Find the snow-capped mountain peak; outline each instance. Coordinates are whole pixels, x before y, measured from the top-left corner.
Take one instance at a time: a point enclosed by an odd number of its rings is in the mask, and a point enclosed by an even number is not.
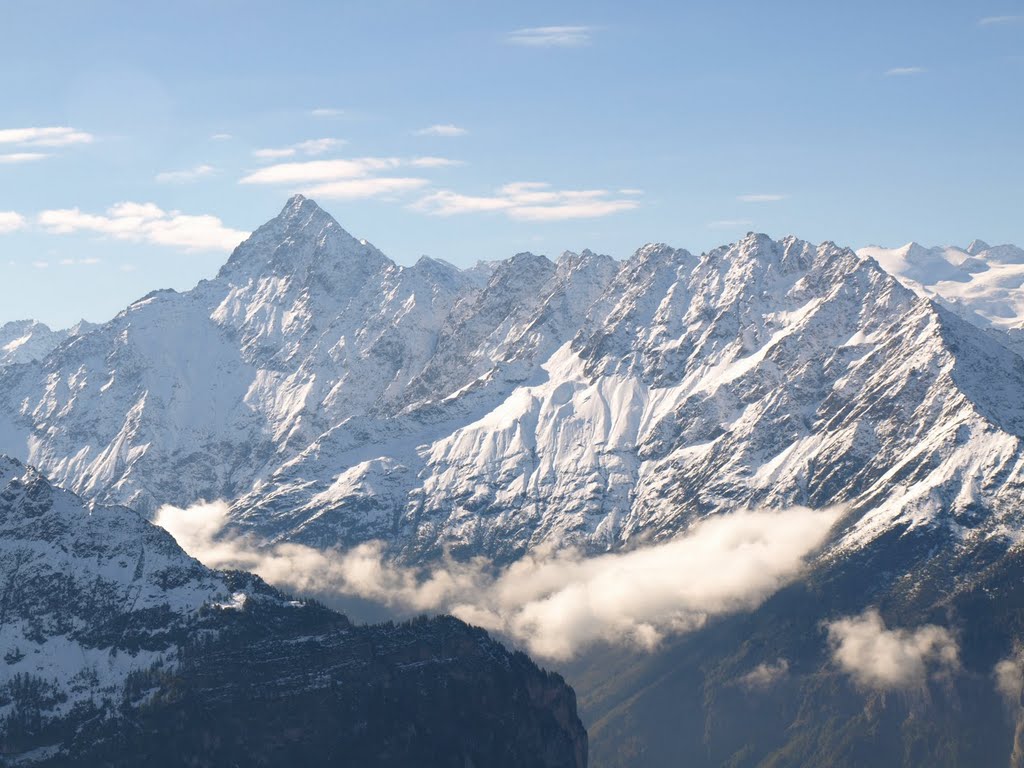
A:
[[[367,241],[355,238],[341,227],[336,220],[311,200],[296,194],[286,204],[279,215],[258,229],[234,251],[218,276],[235,282],[269,276],[298,276],[312,272],[322,275],[337,272],[354,272],[353,279],[394,264]]]
[[[979,239],[975,239],[965,249],[968,254],[973,255],[977,255],[990,249],[990,246],[984,241]]]

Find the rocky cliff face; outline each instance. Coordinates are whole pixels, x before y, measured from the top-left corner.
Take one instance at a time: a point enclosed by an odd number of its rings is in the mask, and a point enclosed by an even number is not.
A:
[[[576,714],[574,694],[558,676],[540,670],[523,654],[511,653],[483,633],[451,618],[422,619],[399,625],[355,626],[343,616],[314,603],[291,600],[248,574],[213,572],[184,554],[169,535],[129,510],[88,504],[11,459],[0,460],[0,755],[21,765],[133,765],[328,764],[335,761],[372,765],[586,765],[586,735]]]

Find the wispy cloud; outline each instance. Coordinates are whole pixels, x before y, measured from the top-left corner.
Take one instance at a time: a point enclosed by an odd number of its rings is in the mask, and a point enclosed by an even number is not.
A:
[[[736,200],[746,203],[755,203],[776,202],[788,199],[789,195],[785,194],[771,193],[766,194],[747,194],[738,196]]]
[[[463,620],[510,637],[538,656],[564,660],[597,643],[624,644],[652,650],[665,636],[696,630],[711,616],[751,609],[802,573],[806,557],[821,545],[838,516],[838,510],[815,511],[799,508],[778,512],[737,512],[704,520],[676,539],[624,552],[588,557],[576,551],[538,551],[500,570],[480,559],[467,563],[447,561],[430,570],[403,568],[388,557],[382,542],[369,542],[347,551],[323,550],[287,543],[267,547],[225,531],[229,508],[221,502],[184,509],[161,507],[154,522],[169,531],[184,549],[211,567],[252,570],[273,584],[295,591],[357,596],[407,610],[450,612]],[[782,661],[750,681],[765,684],[785,673],[788,666]]]
[[[927,72],[926,68],[918,66],[910,66],[906,67],[898,67],[889,69],[884,73],[886,77],[895,77],[919,75]]]
[[[324,160],[284,163],[269,166],[250,173],[239,181],[243,184],[299,184],[365,177],[372,172],[393,169],[401,165],[400,158],[376,157]]]
[[[415,131],[415,135],[422,136],[454,137],[463,136],[468,134],[468,130],[462,127],[452,124],[436,124]]]
[[[37,260],[32,262],[32,266],[37,269],[46,269],[50,267],[49,262],[42,260]]]
[[[534,47],[576,47],[589,44],[594,28],[589,26],[547,26],[543,27],[526,28],[513,31],[506,35],[506,42],[515,45]]]
[[[232,249],[249,234],[226,227],[219,218],[209,215],[189,215],[176,211],[165,211],[152,203],[123,202],[108,208],[104,215],[84,213],[79,208],[46,210],[39,214],[38,223],[53,234],[68,234],[82,232],[92,232],[117,239],[183,248],[187,251],[227,251]]]
[[[409,161],[409,165],[420,168],[434,168],[459,166],[465,164],[461,161],[442,157],[428,156],[416,157]]]
[[[746,219],[723,219],[708,222],[707,227],[712,229],[725,230],[731,230],[748,228],[753,225],[753,221]]]
[[[639,196],[644,194],[644,190],[637,188],[623,188],[618,190],[618,194],[633,196]]]
[[[978,26],[990,26],[1020,23],[1024,23],[1024,15],[1002,15],[1000,16],[990,16],[979,19]]]
[[[344,140],[335,138],[322,138],[303,141],[286,147],[276,148],[263,148],[253,151],[254,156],[261,159],[280,159],[301,154],[312,156],[319,155],[348,143]]]
[[[94,139],[92,135],[86,132],[67,127],[32,127],[28,128],[0,129],[0,144],[15,144],[30,147],[62,147],[71,145],[91,143]]]
[[[311,110],[310,114],[315,117],[339,117],[345,114],[345,111],[341,109],[320,107],[321,108],[315,108]]]
[[[293,147],[285,147],[283,148],[261,148],[253,151],[253,155],[260,159],[281,159],[294,156],[297,150]]]
[[[1024,690],[1024,659],[1019,649],[1009,657],[998,662],[995,666],[993,672],[995,679],[997,691],[1003,696],[1008,706],[1015,710],[1021,707],[1021,697]]]
[[[789,672],[789,661],[781,657],[774,663],[762,662],[748,673],[739,678],[738,682],[741,686],[752,689],[762,689],[767,688],[785,678]]]
[[[877,610],[871,609],[858,616],[847,617],[828,623],[827,628],[833,659],[842,670],[852,676],[855,682],[863,687],[881,690],[909,689],[922,686],[930,673],[940,676],[959,669],[959,647],[949,630],[936,625],[926,625],[913,629],[887,629]]]
[[[345,140],[336,138],[320,138],[302,141],[294,145],[297,150],[305,154],[312,155],[318,155],[348,143]]]
[[[85,258],[67,258],[63,259],[58,263],[62,266],[94,266],[101,263],[100,259],[93,257],[87,257]]]
[[[309,196],[324,198],[349,200],[393,196],[426,187],[429,183],[428,179],[411,176],[379,176],[380,172],[396,170],[401,167],[436,168],[457,163],[446,158],[428,157],[405,159],[390,157],[365,157],[359,158],[280,163],[252,172],[239,181],[244,184],[274,184],[289,185]]]
[[[387,196],[423,188],[429,183],[427,179],[408,177],[370,177],[329,182],[316,185],[305,190],[305,194],[314,197],[345,200],[360,199]]]
[[[10,233],[22,229],[27,226],[27,222],[24,216],[16,212],[10,211],[0,211],[0,234]]]
[[[225,141],[233,139],[233,135],[229,133],[215,133],[210,136],[210,140],[219,141]]]
[[[530,221],[551,221],[596,218],[636,208],[640,205],[635,199],[609,198],[610,192],[604,189],[582,190],[554,190],[549,184],[541,182],[517,182],[501,186],[493,195],[481,196],[465,195],[448,190],[441,190],[426,195],[411,206],[415,210],[435,216],[449,216],[474,212],[502,211],[512,219]]]
[[[51,156],[45,153],[31,152],[21,152],[15,153],[0,154],[0,164],[17,164],[38,161]]]
[[[193,182],[210,175],[214,173],[216,169],[212,166],[205,164],[201,164],[193,168],[181,170],[164,172],[159,173],[155,176],[155,180],[159,183],[165,183],[180,184]]]

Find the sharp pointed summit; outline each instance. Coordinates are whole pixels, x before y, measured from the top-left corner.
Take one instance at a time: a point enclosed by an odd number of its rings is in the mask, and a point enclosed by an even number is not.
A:
[[[297,193],[289,199],[278,215],[259,228],[233,252],[217,276],[236,282],[268,275],[285,276],[301,276],[311,271],[322,273],[343,268],[350,278],[357,278],[394,264],[368,241],[356,239],[314,201]]]

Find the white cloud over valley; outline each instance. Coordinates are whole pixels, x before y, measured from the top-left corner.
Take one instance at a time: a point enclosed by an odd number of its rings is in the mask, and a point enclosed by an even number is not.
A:
[[[169,531],[184,549],[211,567],[249,569],[277,586],[300,592],[316,592],[363,598],[410,611],[447,611],[468,622],[505,635],[540,657],[566,660],[594,643],[624,643],[650,649],[667,636],[696,630],[712,615],[752,609],[802,572],[806,557],[821,545],[839,514],[836,510],[816,511],[800,508],[779,512],[737,512],[703,521],[673,540],[628,551],[587,557],[575,551],[538,552],[500,570],[481,559],[460,563],[448,560],[430,569],[406,569],[389,558],[382,542],[370,542],[348,550],[321,550],[289,543],[266,546],[227,531],[228,505],[217,502],[184,509],[166,506],[158,510],[155,522]]]
[[[860,615],[842,618],[827,624],[828,636],[834,662],[860,686],[878,690],[889,690],[918,688],[924,685],[930,675],[941,676],[957,670],[959,666],[959,648],[955,639],[947,629],[936,625],[925,625],[911,629],[888,629],[877,610],[871,609]]]

